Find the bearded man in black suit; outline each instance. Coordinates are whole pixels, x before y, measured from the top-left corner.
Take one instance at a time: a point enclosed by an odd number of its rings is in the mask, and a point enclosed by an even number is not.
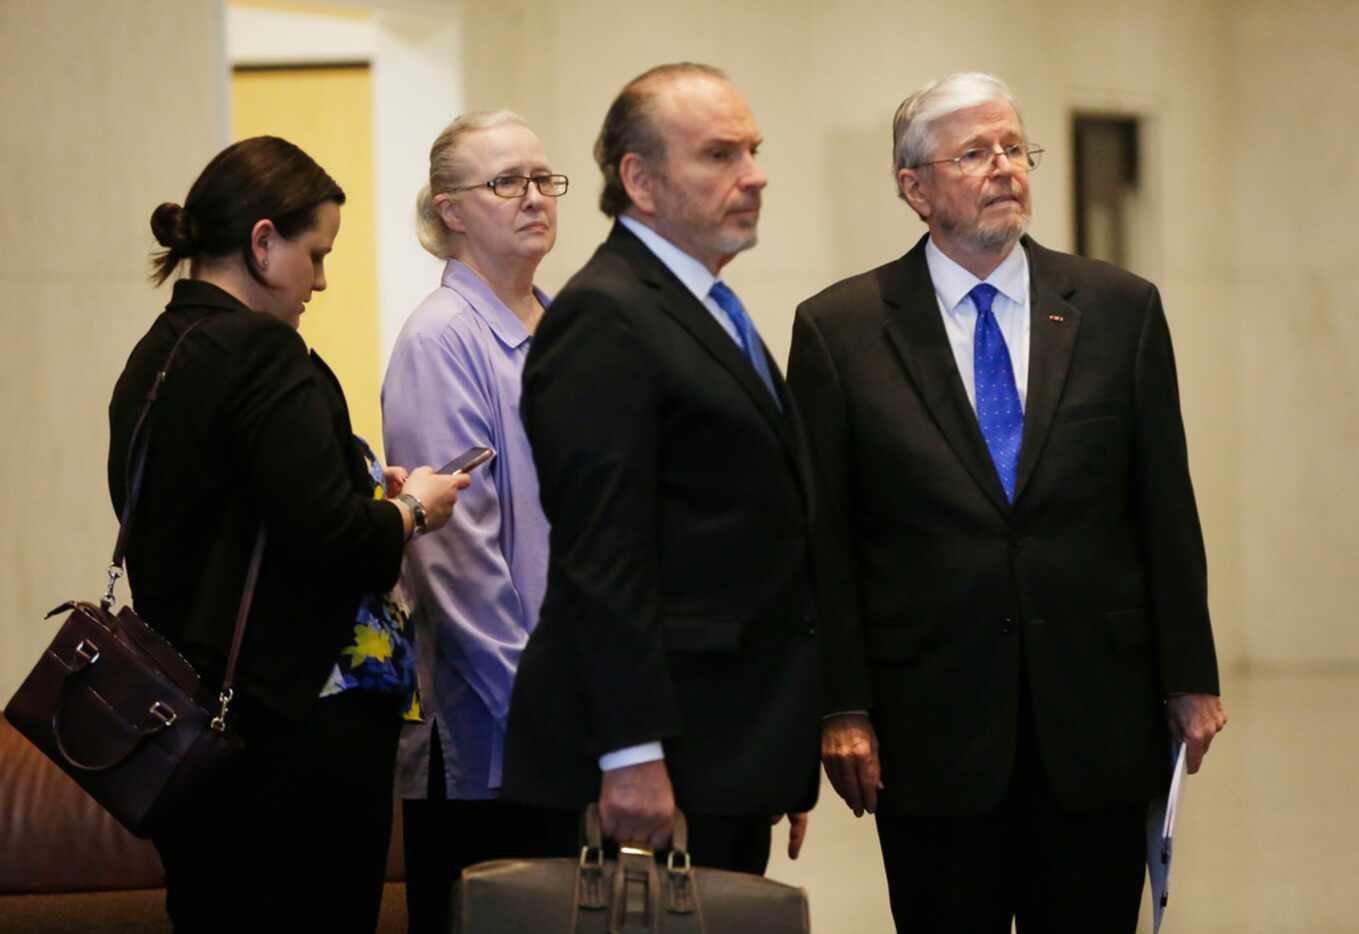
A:
[[[907,97],[893,121],[897,192],[930,229],[902,258],[829,287],[797,308],[789,382],[802,410],[819,476],[818,570],[829,612],[823,627],[828,676],[822,755],[832,783],[856,814],[875,811],[897,929],[914,932],[1008,934],[1013,919],[1021,932],[1134,932],[1142,887],[1147,805],[1167,787],[1172,732],[1187,742],[1189,769],[1196,772],[1214,734],[1225,725],[1206,596],[1205,554],[1190,477],[1169,330],[1155,286],[1115,267],[1044,249],[1027,236],[1030,173],[1043,151],[1029,140],[1007,86],[989,75],[959,73]]]
[[[595,150],[605,181],[600,207],[617,221],[607,240],[558,295],[535,335],[524,373],[522,408],[551,528],[549,580],[541,617],[520,661],[507,734],[504,796],[552,808],[578,809],[598,797],[604,831],[620,843],[655,849],[668,839],[677,802],[688,818],[691,853],[699,864],[762,873],[769,855],[771,817],[787,813],[793,821],[789,855],[796,855],[816,793],[820,701],[814,592],[810,584],[811,477],[796,409],[747,312],[718,274],[736,254],[754,245],[765,176],[754,158],[762,138],[748,104],[719,70],[684,63],[657,67],[628,83],[609,110]]]

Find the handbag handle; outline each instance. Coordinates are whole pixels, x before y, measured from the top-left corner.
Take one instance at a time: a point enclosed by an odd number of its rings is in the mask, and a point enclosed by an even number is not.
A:
[[[146,740],[171,726],[178,718],[177,712],[161,700],[152,701],[147,713],[158,722],[146,729],[128,723],[115,714],[109,717],[115,727],[129,734],[132,740],[131,745],[110,761],[98,765],[84,762],[71,753],[64,740],[61,725],[61,715],[76,680],[101,659],[100,649],[88,639],[82,639],[74,648],[70,664],[57,657],[58,663],[67,671],[63,677],[58,700],[54,707],[51,719],[52,734],[57,749],[68,764],[74,768],[89,772],[102,772],[116,767],[133,755]]]
[[[150,414],[179,349],[189,335],[209,318],[205,315],[188,326],[178,337],[147,391],[144,404],[130,437],[125,463],[126,491],[124,506],[120,518],[120,526],[108,572],[108,583],[101,605],[108,611],[114,602],[114,589],[122,570],[128,537],[132,527],[136,504],[139,499],[151,433]],[[234,697],[235,672],[266,541],[266,531],[262,523],[256,536],[236,617],[232,641],[224,673],[222,690],[218,694],[219,710],[210,723],[213,731],[224,734],[229,707]]]

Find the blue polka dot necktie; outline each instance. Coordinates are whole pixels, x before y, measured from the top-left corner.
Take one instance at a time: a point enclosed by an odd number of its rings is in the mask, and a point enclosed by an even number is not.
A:
[[[726,284],[719,280],[714,283],[709,293],[733,324],[738,336],[738,344],[773,398],[776,406],[782,408],[773,381],[758,333],[740,300]]]
[[[991,306],[998,290],[985,282],[970,290],[969,295],[977,311],[973,345],[976,409],[980,429],[998,473],[1006,496],[1010,503],[1014,501],[1018,462],[1023,430],[1023,416],[1009,353]]]

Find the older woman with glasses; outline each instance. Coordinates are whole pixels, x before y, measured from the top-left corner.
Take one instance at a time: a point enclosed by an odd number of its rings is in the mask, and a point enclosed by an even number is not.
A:
[[[569,854],[575,846],[575,814],[551,814],[498,800],[506,718],[517,663],[537,618],[546,583],[548,528],[539,500],[534,463],[519,415],[520,379],[530,342],[550,299],[533,284],[537,267],[556,242],[557,199],[567,191],[568,177],[554,172],[539,138],[513,112],[497,111],[461,115],[438,136],[430,151],[429,183],[417,197],[419,238],[426,250],[446,261],[439,286],[412,312],[397,340],[384,381],[382,401],[386,453],[397,463],[446,463],[472,447],[492,448],[496,457],[473,472],[458,514],[444,531],[424,538],[413,548],[404,581],[419,605],[416,615],[418,670],[425,708],[422,722],[407,726],[399,756],[411,931],[447,931],[450,889],[464,867],[489,858]]]

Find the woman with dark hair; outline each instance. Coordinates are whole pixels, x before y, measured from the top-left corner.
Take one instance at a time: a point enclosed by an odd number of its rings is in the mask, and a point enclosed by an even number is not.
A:
[[[154,258],[153,281],[163,282],[187,259],[189,276],[176,282],[170,302],[132,352],[110,402],[109,484],[115,508],[121,512],[129,487],[126,451],[147,393],[174,345],[188,331],[163,382],[151,420],[154,429],[127,551],[128,574],[136,610],[193,664],[208,685],[221,683],[252,549],[262,527],[267,539],[240,655],[228,724],[246,743],[243,756],[151,835],[167,871],[167,909],[178,931],[277,930],[372,931],[380,905],[392,806],[392,775],[402,712],[410,703],[412,655],[403,613],[385,613],[383,596],[397,582],[403,550],[414,535],[446,524],[465,479],[420,469],[386,471],[385,500],[365,448],[355,442],[341,386],[315,352],[309,354],[296,326],[312,293],[325,289],[324,261],[338,233],[343,191],[308,155],[283,139],[259,137],[233,144],[208,163],[182,205],[162,204],[151,216],[152,231],[165,249]]]

